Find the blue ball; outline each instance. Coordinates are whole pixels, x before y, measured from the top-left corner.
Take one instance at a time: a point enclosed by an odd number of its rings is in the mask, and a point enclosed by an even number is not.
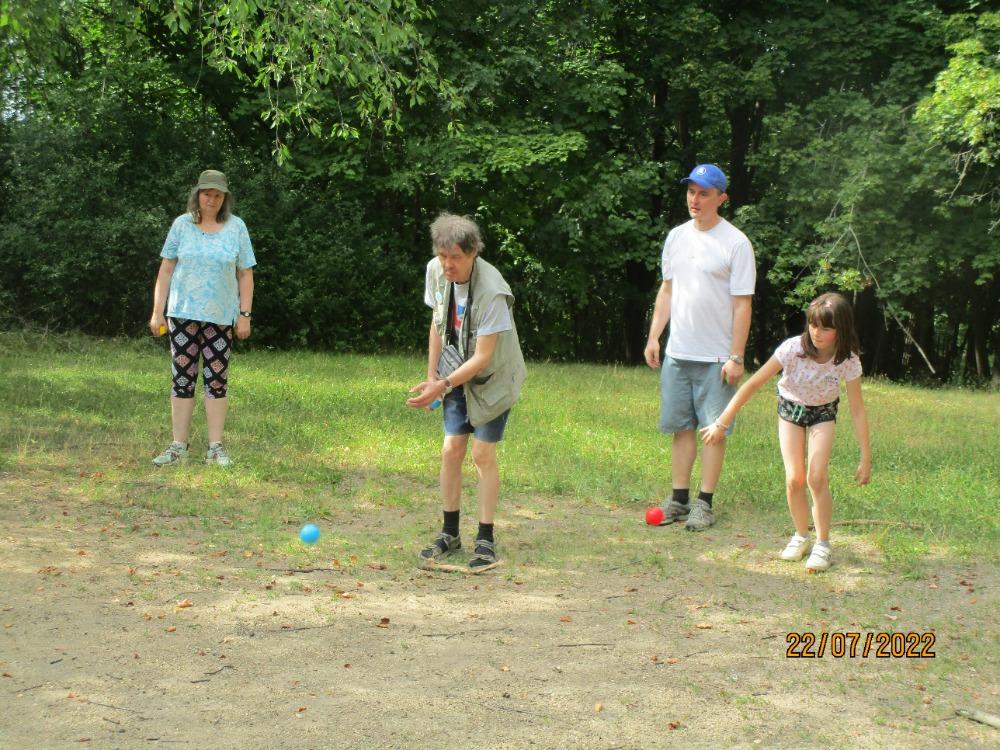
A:
[[[435,399],[430,405],[430,410],[435,410],[441,406],[442,401],[439,399]]]
[[[299,534],[301,541],[307,544],[314,544],[320,539],[320,530],[317,525],[310,523],[303,526]]]

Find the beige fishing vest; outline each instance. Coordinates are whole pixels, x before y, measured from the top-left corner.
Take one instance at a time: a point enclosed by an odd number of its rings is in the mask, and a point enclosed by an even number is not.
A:
[[[485,368],[463,386],[466,398],[469,421],[474,427],[487,423],[512,407],[518,399],[526,374],[526,369],[513,319],[512,309],[514,297],[509,286],[496,268],[477,256],[470,281],[472,300],[471,308],[465,314],[457,337],[459,349],[466,361],[471,357],[475,350],[478,329],[484,315],[493,299],[499,295],[504,297],[511,313],[512,329],[497,334],[497,343],[490,361]],[[451,289],[438,260],[434,257],[428,266],[434,303],[433,324],[444,345],[446,341],[447,319]],[[463,351],[466,340],[469,344],[469,351]]]

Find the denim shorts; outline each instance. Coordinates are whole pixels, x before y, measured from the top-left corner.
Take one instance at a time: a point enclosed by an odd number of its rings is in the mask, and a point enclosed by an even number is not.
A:
[[[466,398],[463,387],[458,387],[445,397],[443,404],[443,411],[444,431],[446,436],[455,436],[473,434],[474,438],[482,442],[493,443],[500,442],[503,438],[510,411],[509,409],[504,412],[486,424],[475,427],[468,421]]]
[[[793,424],[806,428],[825,422],[831,421],[835,422],[838,410],[839,398],[832,402],[816,406],[809,406],[791,401],[779,395],[777,410],[780,418]]]
[[[721,371],[724,363],[681,360],[665,357],[661,367],[660,394],[661,409],[659,427],[660,431],[668,434],[692,430],[713,424],[725,409],[737,389],[735,385],[730,385],[721,379]],[[732,434],[734,424],[729,426],[726,435]]]

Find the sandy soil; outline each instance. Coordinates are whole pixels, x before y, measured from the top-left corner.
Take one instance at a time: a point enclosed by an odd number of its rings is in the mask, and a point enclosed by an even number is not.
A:
[[[1000,731],[955,715],[960,707],[999,713],[996,568],[930,561],[921,580],[902,580],[871,561],[877,552],[857,546],[843,549],[836,568],[825,576],[807,576],[774,558],[781,541],[774,530],[727,528],[724,517],[713,531],[698,536],[675,528],[649,530],[662,535],[666,573],[605,561],[545,568],[516,562],[480,577],[424,572],[397,563],[381,570],[374,560],[342,560],[310,572],[289,572],[282,556],[211,546],[181,520],[152,517],[126,526],[106,507],[0,496],[0,569],[4,580],[0,612],[0,745],[4,748],[357,748],[522,748],[807,747],[937,748],[998,747]],[[786,658],[788,631],[935,631],[936,659]],[[542,531],[541,521],[511,516],[506,533],[529,547]],[[627,514],[609,509],[603,522],[620,524]]]

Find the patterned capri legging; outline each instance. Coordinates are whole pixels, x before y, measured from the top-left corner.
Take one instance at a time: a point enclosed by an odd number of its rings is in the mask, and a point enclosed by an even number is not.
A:
[[[205,398],[216,399],[227,397],[228,385],[228,366],[232,347],[233,327],[194,320],[167,318],[172,359],[172,396],[179,398],[193,398],[200,354],[203,364],[202,370]]]

